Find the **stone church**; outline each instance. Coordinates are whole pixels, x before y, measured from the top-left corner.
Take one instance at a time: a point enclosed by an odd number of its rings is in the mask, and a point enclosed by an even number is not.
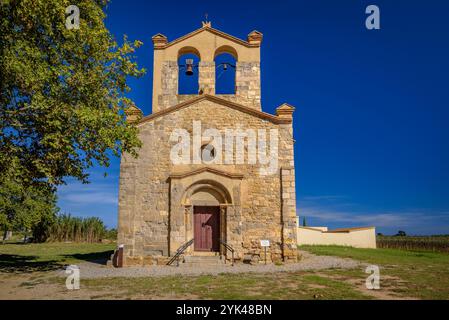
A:
[[[274,262],[293,262],[297,261],[295,176],[292,119],[294,108],[286,103],[276,108],[276,115],[261,111],[261,67],[260,52],[262,33],[253,31],[243,40],[213,28],[210,22],[203,22],[202,27],[171,42],[162,34],[153,35],[154,59],[152,114],[145,116],[136,107],[127,112],[127,121],[137,126],[142,145],[137,158],[123,153],[120,168],[118,242],[122,246],[123,266],[142,264],[165,264],[181,250],[183,257],[195,257],[214,256],[228,262],[233,258],[236,263]],[[224,52],[235,59],[234,71],[235,75],[234,92],[230,94],[216,94],[216,57]],[[193,94],[178,94],[178,83],[182,72],[198,73],[198,91]],[[186,53],[198,58],[197,64],[179,59]],[[232,131],[242,133],[238,144],[239,136],[226,135]],[[266,152],[270,155],[272,162],[267,164]]]

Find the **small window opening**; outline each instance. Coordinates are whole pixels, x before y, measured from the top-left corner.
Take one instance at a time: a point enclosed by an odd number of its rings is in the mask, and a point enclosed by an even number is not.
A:
[[[216,151],[214,147],[210,144],[204,144],[201,148],[201,157],[202,161],[210,162],[211,161],[216,157]]]

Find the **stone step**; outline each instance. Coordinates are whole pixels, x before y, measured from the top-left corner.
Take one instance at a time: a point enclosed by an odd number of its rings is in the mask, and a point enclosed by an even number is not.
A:
[[[224,261],[219,257],[221,256],[185,256],[183,265],[198,266],[198,265],[215,266],[224,264]]]
[[[220,260],[220,256],[205,256],[187,255],[189,256],[184,256],[184,259],[189,260]]]
[[[111,254],[110,259],[107,261],[106,266],[109,267],[113,267],[113,262],[114,254],[115,253]]]

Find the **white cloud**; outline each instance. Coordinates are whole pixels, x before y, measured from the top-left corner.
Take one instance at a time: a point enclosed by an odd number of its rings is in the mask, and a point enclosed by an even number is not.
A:
[[[59,201],[64,203],[81,205],[92,204],[112,204],[116,205],[118,202],[118,192],[113,184],[98,183],[86,184],[76,183],[73,183],[62,186],[58,189],[58,195]]]
[[[341,227],[358,226],[374,226],[380,228],[386,228],[396,230],[405,229],[414,232],[432,233],[432,229],[437,233],[449,233],[447,226],[449,223],[449,212],[436,212],[430,209],[418,209],[399,211],[388,211],[374,212],[362,209],[358,204],[354,203],[339,201],[348,199],[346,197],[334,196],[305,196],[300,199],[298,203],[298,215],[302,217],[317,219],[313,221],[323,225],[340,225]]]
[[[80,204],[96,204],[100,203],[107,204],[118,204],[117,195],[105,192],[89,192],[87,193],[75,193],[63,195],[59,198],[68,202]]]

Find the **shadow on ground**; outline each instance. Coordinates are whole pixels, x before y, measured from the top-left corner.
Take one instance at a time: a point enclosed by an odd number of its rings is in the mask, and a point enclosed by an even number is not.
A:
[[[44,271],[51,271],[61,269],[69,264],[76,264],[77,261],[85,261],[100,264],[106,264],[107,261],[113,253],[112,249],[107,251],[82,254],[65,254],[60,256],[62,260],[41,260],[37,261],[39,257],[38,256],[6,254],[0,254],[0,272],[9,273],[24,273]]]
[[[9,254],[0,254],[0,272],[13,273],[24,273],[40,271],[49,271],[59,269],[64,265],[62,263],[55,260],[39,261],[35,260],[39,257],[33,256],[24,256]]]
[[[108,251],[90,253],[80,254],[71,254],[63,255],[63,257],[72,260],[74,259],[84,261],[95,263],[103,265],[106,265],[106,263],[114,252],[114,250],[106,250]]]

